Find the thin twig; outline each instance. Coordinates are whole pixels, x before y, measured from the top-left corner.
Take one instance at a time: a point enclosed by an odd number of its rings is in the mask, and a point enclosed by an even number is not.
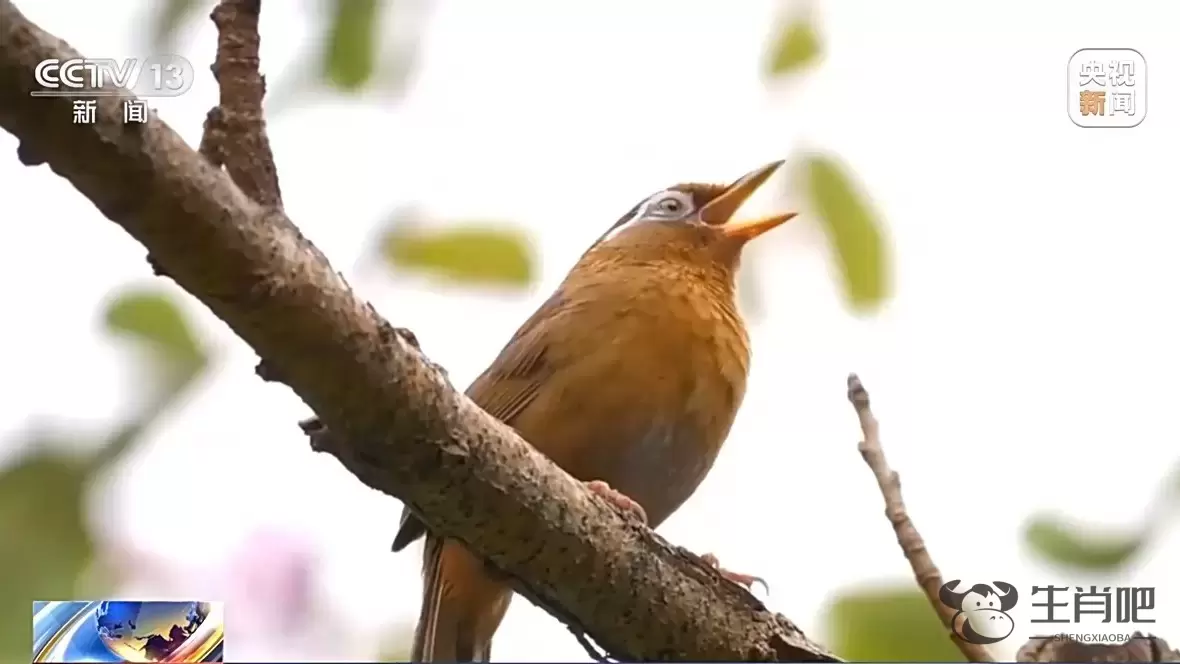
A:
[[[985,646],[970,643],[955,635],[953,623],[956,611],[940,602],[939,595],[943,580],[921,536],[909,516],[902,496],[899,475],[889,466],[880,442],[878,422],[871,410],[868,392],[855,374],[848,376],[848,399],[855,408],[864,437],[858,446],[859,452],[874,474],[886,505],[886,514],[894,529],[898,542],[914,573],[916,580],[963,655],[971,662],[993,662],[997,661]]]
[[[219,105],[208,112],[199,151],[214,164],[225,167],[227,172],[243,191],[257,202],[268,207],[281,208],[281,194],[275,162],[266,132],[263,105],[265,81],[259,70],[259,20],[261,0],[222,0],[210,15],[219,32],[216,58],[213,73],[219,84],[220,94]]]

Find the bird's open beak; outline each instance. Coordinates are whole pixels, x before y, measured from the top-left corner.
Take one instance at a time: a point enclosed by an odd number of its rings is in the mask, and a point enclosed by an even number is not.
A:
[[[712,200],[703,207],[700,214],[701,220],[710,225],[720,226],[722,233],[728,236],[749,240],[795,217],[797,213],[789,213],[764,217],[746,221],[730,221],[737,209],[785,162],[780,159],[747,174],[733,183],[720,195]]]
[[[724,235],[745,240],[751,240],[797,216],[795,212],[780,214],[744,221],[730,222],[722,227],[721,231]]]

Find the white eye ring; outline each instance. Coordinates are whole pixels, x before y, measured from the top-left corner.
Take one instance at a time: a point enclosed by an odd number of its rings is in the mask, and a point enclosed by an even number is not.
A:
[[[675,197],[666,197],[657,202],[657,206],[660,211],[672,214],[677,214],[683,211],[684,204],[681,200]]]
[[[673,221],[683,219],[693,210],[694,204],[689,194],[675,190],[666,190],[645,199],[641,204],[636,206],[634,214],[621,220],[599,240],[599,243],[610,240],[626,229],[636,224],[646,221]]]
[[[659,219],[679,219],[691,212],[693,204],[688,194],[674,190],[663,192],[659,195],[651,198],[640,217],[649,217]]]

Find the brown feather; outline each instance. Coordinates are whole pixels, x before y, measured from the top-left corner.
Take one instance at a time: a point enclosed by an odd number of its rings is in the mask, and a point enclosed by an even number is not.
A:
[[[544,323],[562,309],[577,310],[576,304],[568,302],[559,289],[523,324],[505,346],[496,360],[467,389],[466,394],[478,405],[495,418],[511,426],[517,415],[531,403],[550,371],[545,359],[549,340],[544,333]],[[391,550],[398,552],[427,533],[426,526],[404,506],[398,531]]]

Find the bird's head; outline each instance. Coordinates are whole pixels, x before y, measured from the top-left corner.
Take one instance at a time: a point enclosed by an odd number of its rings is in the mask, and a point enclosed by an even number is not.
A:
[[[645,198],[611,227],[584,255],[583,262],[645,262],[685,261],[728,271],[736,270],[742,249],[749,241],[793,218],[797,213],[787,213],[743,220],[732,219],[737,210],[784,162],[776,161],[753,171],[726,185],[693,183],[677,184]]]

